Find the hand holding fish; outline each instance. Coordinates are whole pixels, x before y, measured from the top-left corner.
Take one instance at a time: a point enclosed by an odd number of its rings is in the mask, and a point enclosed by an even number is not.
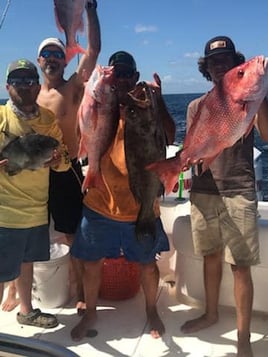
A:
[[[45,160],[44,167],[48,167],[57,168],[61,161],[61,153],[56,149],[55,149],[52,154],[52,157],[46,161]]]
[[[6,159],[2,160],[0,160],[0,168],[4,167],[8,162],[8,160]]]

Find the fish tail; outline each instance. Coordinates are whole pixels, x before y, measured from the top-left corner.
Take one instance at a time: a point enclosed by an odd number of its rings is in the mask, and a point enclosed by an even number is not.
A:
[[[66,51],[66,63],[68,64],[75,55],[79,53],[86,54],[87,52],[86,50],[81,47],[77,42],[74,46],[68,46],[67,44]]]
[[[152,219],[149,220],[137,218],[135,230],[136,238],[139,241],[143,240],[145,237],[149,235],[151,237],[149,238],[155,239],[156,235],[156,229],[155,220],[155,216],[153,215]]]
[[[82,187],[82,191],[83,193],[87,191],[89,188],[93,188],[93,187],[105,192],[105,189],[106,187],[101,174],[99,173],[93,174],[95,173],[90,172],[89,168],[83,182]]]
[[[146,166],[146,169],[152,171],[158,176],[160,180],[163,184],[164,185],[166,194],[169,194],[177,183],[178,181],[178,176],[181,171],[180,157],[176,156],[175,158],[168,159],[155,162]]]
[[[80,144],[77,156],[79,160],[80,159],[84,159],[87,158],[88,154],[87,156],[87,151],[85,146],[83,144],[81,140],[80,143]]]

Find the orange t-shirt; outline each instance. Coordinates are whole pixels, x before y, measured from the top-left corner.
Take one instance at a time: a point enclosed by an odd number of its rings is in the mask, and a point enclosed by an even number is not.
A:
[[[109,218],[120,221],[136,221],[140,206],[135,200],[129,186],[129,182],[128,173],[126,165],[124,145],[124,120],[120,119],[115,139],[107,153],[102,157],[101,164],[101,170],[105,186],[105,191],[94,188],[89,189],[84,199],[84,204],[89,208]],[[160,215],[159,201],[157,198],[155,206],[156,217]]]

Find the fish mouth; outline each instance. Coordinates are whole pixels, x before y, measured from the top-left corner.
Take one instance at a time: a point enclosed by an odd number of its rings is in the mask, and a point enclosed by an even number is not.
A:
[[[128,96],[133,100],[138,107],[146,109],[147,108],[153,105],[154,107],[154,99],[155,89],[150,86],[147,82],[143,81],[137,84],[134,90],[128,92]]]
[[[268,68],[268,57],[263,57],[263,65],[264,69]]]

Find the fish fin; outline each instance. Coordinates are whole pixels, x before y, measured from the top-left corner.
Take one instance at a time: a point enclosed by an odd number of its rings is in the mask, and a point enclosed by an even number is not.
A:
[[[22,168],[16,166],[15,168],[14,165],[11,169],[8,165],[4,167],[5,172],[10,176],[14,176],[21,172],[22,170]]]
[[[163,184],[165,188],[165,193],[168,194],[173,190],[178,181],[178,176],[181,170],[180,162],[180,158],[178,155],[177,157],[169,159],[157,161],[157,162],[147,165],[145,168],[155,173]]]
[[[202,167],[201,176],[208,168],[209,170],[209,167],[214,160],[216,159],[216,156],[217,158],[219,154],[216,155],[212,157],[208,158],[207,158],[203,160],[202,161]]]
[[[155,239],[156,235],[156,228],[155,217],[153,214],[152,218],[142,219],[138,216],[136,223],[135,229],[136,239],[139,241],[143,240],[145,237],[149,235],[150,237],[148,238],[153,239]]]
[[[247,130],[244,135],[245,138],[247,138],[247,137],[251,131],[254,125],[254,121],[253,119],[249,126]]]
[[[87,153],[86,146],[85,146],[83,141],[82,138],[80,140],[78,153],[77,155],[78,159],[86,159],[87,157]]]
[[[83,193],[87,191],[90,188],[96,188],[104,192],[106,191],[105,189],[106,187],[102,177],[101,173],[97,173],[95,174],[90,171],[90,169],[89,167],[86,175],[83,181],[82,187],[82,191]]]
[[[82,48],[79,44],[76,43],[75,46],[70,47],[70,46],[67,45],[66,50],[66,63],[68,64],[75,55],[79,53],[86,54],[87,52],[86,50]]]

